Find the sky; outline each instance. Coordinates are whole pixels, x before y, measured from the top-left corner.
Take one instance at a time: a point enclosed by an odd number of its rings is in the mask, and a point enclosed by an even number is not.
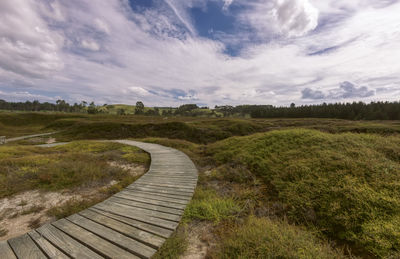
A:
[[[0,4],[0,99],[11,101],[36,100],[54,102],[59,98],[70,102],[93,101],[98,104],[126,103],[133,104],[140,100],[147,106],[177,106],[187,103],[195,103],[202,106],[252,104],[265,104],[286,106],[293,102],[298,105],[328,102],[379,101],[400,101],[400,0],[106,0],[2,0]]]

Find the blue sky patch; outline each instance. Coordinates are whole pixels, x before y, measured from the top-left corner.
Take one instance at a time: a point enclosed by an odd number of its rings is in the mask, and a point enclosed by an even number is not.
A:
[[[136,11],[140,11],[138,10],[145,8],[149,8],[153,7],[153,0],[129,0],[129,3],[132,9]]]
[[[227,33],[232,33],[234,30],[234,26],[235,18],[222,10],[222,4],[215,2],[208,2],[206,8],[191,8],[190,12],[193,18],[195,26],[200,36],[205,37],[211,38],[213,39],[212,35],[214,31],[221,31]]]

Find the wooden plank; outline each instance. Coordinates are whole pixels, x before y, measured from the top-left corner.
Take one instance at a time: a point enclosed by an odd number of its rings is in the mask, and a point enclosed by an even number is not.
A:
[[[137,190],[133,191],[136,192],[146,194],[151,194],[151,195],[156,197],[158,196],[163,197],[176,199],[180,200],[187,201],[187,202],[191,200],[191,197],[186,196],[182,196],[173,194],[160,193],[152,191],[146,191]]]
[[[0,253],[1,257],[0,258],[9,259],[15,259],[17,258],[11,248],[7,242],[8,241],[0,241]]]
[[[150,233],[157,235],[161,237],[167,238],[174,232],[171,230],[167,229],[150,224],[130,218],[126,217],[116,214],[91,207],[89,210],[93,211],[108,217],[124,223]]]
[[[145,186],[149,185],[149,187],[153,186],[159,188],[166,189],[168,190],[169,189],[182,192],[189,192],[191,193],[195,187],[195,185],[189,186],[190,185],[182,186],[183,185],[179,186],[178,184],[170,184],[164,183],[160,181],[156,180],[151,181],[145,180],[141,180],[143,181],[137,181],[130,185],[131,186],[141,185]]]
[[[28,233],[28,234],[47,256],[51,258],[67,259],[70,258],[70,257],[66,255],[61,251],[54,246],[43,237],[37,232],[36,231],[32,231]]]
[[[25,234],[18,237],[8,240],[8,242],[17,257],[17,258],[42,259],[47,259],[46,255],[43,253],[30,237],[26,234]]]
[[[110,201],[132,206],[132,207],[143,208],[155,211],[163,212],[172,214],[177,215],[182,215],[183,213],[183,211],[178,209],[168,208],[156,205],[146,204],[126,199],[119,197],[114,196],[108,199],[110,200]]]
[[[124,190],[123,193],[125,193],[128,195],[130,194],[136,196],[144,198],[147,198],[160,201],[164,201],[172,203],[181,204],[185,205],[189,202],[185,200],[180,200],[172,198],[169,198],[157,196],[153,196],[150,194],[140,192],[135,192],[135,189],[130,189],[128,190]],[[145,190],[146,192],[146,189],[139,188],[136,190]],[[150,193],[152,191],[148,189],[147,188],[148,193]],[[169,193],[167,192],[159,192],[162,193]]]
[[[127,187],[122,191],[134,191],[138,190],[141,191],[154,192],[162,194],[168,194],[185,197],[192,197],[194,192],[194,190],[192,194],[191,193],[187,193],[177,192],[173,190],[166,190],[161,188],[149,187],[139,186],[136,186],[132,187]]]
[[[179,182],[186,183],[190,183],[195,184],[196,182],[195,176],[190,176],[186,174],[185,177],[179,177],[181,176],[174,174],[170,175],[160,174],[162,175],[157,175],[151,172],[150,171],[148,175],[142,176],[144,177],[139,179],[144,179],[159,180],[157,179],[173,182],[171,183]]]
[[[76,225],[65,219],[61,219],[51,224],[79,241],[92,249],[98,253],[106,257],[111,258],[139,258],[131,253],[113,244],[82,228]]]
[[[154,200],[146,198],[135,196],[134,194],[124,193],[121,192],[116,194],[115,193],[114,197],[120,197],[122,198],[147,204],[150,204],[162,206],[169,208],[172,208],[184,210],[186,206],[187,205],[182,204],[178,204],[167,202]]]
[[[96,222],[128,236],[145,244],[154,248],[158,248],[162,245],[165,240],[164,238],[158,236],[131,226],[111,218],[103,215],[97,212],[89,210],[83,210],[79,214]]]
[[[75,258],[92,259],[90,258],[97,259],[104,258],[88,248],[58,229],[53,226],[49,224],[47,224],[35,230],[39,233],[57,248],[62,251],[69,256]]]
[[[122,234],[116,231],[106,227],[82,216],[77,214],[71,215],[67,219],[73,223],[91,232],[112,243],[140,257],[145,258],[150,258],[156,251],[155,249]]]
[[[196,186],[197,182],[194,180],[193,181],[174,179],[167,178],[155,177],[147,176],[149,177],[143,177],[136,181],[136,182],[140,182],[144,181],[149,182],[155,182],[166,183],[183,185],[188,186],[188,185],[192,186]]]
[[[172,189],[177,190],[181,189],[184,190],[192,191],[196,185],[194,184],[184,184],[172,183],[168,183],[156,180],[151,181],[145,180],[139,180],[135,182],[135,185],[143,185],[141,184],[148,185],[152,185],[164,188]]]
[[[132,207],[128,205],[111,202],[105,201],[96,205],[96,206],[104,208],[107,210],[113,209],[117,209],[121,212],[124,212],[130,216],[151,217],[151,218],[163,220],[166,225],[171,222],[179,222],[180,218],[181,217],[173,214],[169,214],[156,211],[141,209]],[[110,207],[110,209],[107,209],[107,207]]]
[[[106,200],[101,204],[105,204],[107,206],[111,205],[112,206],[116,206],[120,207],[124,209],[129,213],[137,213],[149,216],[151,216],[171,221],[179,222],[180,220],[180,215],[173,214],[157,211],[152,210],[144,208],[133,207],[129,205],[118,202],[115,202],[110,200]]]
[[[131,218],[147,223],[165,228],[172,230],[175,230],[178,224],[177,222],[167,220],[159,218],[146,214],[141,213],[139,212],[135,212],[135,210],[130,210],[129,207],[123,207],[122,205],[114,204],[98,204],[94,206],[94,207],[99,209],[123,216]]]

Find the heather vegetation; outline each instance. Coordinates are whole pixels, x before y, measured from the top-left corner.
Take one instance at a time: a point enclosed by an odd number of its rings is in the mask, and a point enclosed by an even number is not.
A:
[[[262,180],[267,185],[268,199],[272,202],[280,202],[283,209],[279,212],[289,218],[293,223],[313,226],[317,228],[328,237],[350,244],[354,247],[380,257],[392,255],[400,256],[400,226],[399,222],[400,208],[400,194],[398,186],[400,179],[400,139],[396,137],[385,137],[373,135],[347,133],[343,134],[332,134],[311,130],[292,130],[276,131],[238,138],[231,138],[214,144],[207,149],[208,154],[220,165],[229,163],[233,166],[243,166]]]
[[[137,148],[116,143],[82,141],[78,141],[66,145],[49,148],[44,148],[30,145],[6,145],[0,146],[0,198],[28,190],[33,190],[37,189],[41,190],[52,191],[81,187],[100,186],[106,185],[113,180],[124,183],[126,185],[134,181],[135,177],[129,174],[129,172],[120,168],[110,165],[110,161],[118,161],[145,165],[149,163],[149,158],[147,154]]]
[[[188,233],[192,226],[201,223],[211,224],[210,235],[203,238],[209,243],[208,256],[214,258],[398,258],[400,250],[400,123],[396,121],[355,121],[332,119],[287,119],[199,118],[176,116],[166,118],[131,115],[118,116],[104,114],[90,115],[86,114],[0,113],[0,123],[5,126],[0,134],[10,134],[19,135],[32,129],[42,132],[57,131],[55,137],[60,141],[75,141],[68,145],[46,150],[31,146],[3,146],[7,161],[13,160],[12,154],[24,154],[24,158],[41,161],[41,155],[54,156],[55,162],[74,161],[72,153],[78,152],[91,153],[89,161],[124,159],[136,163],[146,163],[146,158],[138,150],[117,144],[110,149],[109,143],[76,140],[131,138],[161,144],[182,150],[195,162],[200,171],[198,186],[191,202],[187,207],[180,227],[157,254],[158,258],[177,258],[187,249]],[[61,217],[81,209],[81,204],[70,203],[62,210],[53,210],[52,214]],[[51,185],[39,185],[43,188],[52,189]],[[52,171],[41,165],[45,172]],[[110,179],[106,169],[105,179]]]

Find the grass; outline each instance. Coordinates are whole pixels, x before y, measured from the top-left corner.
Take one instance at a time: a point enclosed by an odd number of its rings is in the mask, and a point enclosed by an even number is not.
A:
[[[168,238],[162,246],[152,258],[155,259],[178,259],[186,250],[188,246],[186,228],[184,225],[180,225],[176,231]]]
[[[375,135],[344,133],[346,134],[330,134],[312,130],[291,130],[275,131],[244,137],[231,138],[211,145],[206,152],[219,164],[231,163],[243,166],[256,175],[266,184],[269,199],[282,203],[286,214],[292,222],[305,225],[315,226],[329,237],[349,244],[375,256],[382,257],[394,255],[399,257],[400,245],[400,190],[399,186],[400,178],[400,139],[394,136],[390,137],[383,137]]]
[[[213,118],[191,117],[159,117],[128,115],[120,116],[108,114],[91,115],[87,114],[43,113],[19,113],[1,112],[0,117],[0,135],[12,137],[42,132],[63,131],[56,135],[60,140],[71,141],[69,140],[96,139],[139,138],[156,137],[161,138],[180,139],[201,144],[211,143],[234,136],[241,136],[278,129],[284,129],[297,127],[315,129],[332,133],[351,132],[373,133],[387,135],[400,133],[400,123],[393,121],[368,121],[360,122],[332,119],[267,119]]]
[[[69,188],[100,186],[108,183],[112,180],[118,181],[123,185],[133,180],[129,173],[125,170],[110,165],[109,161],[120,161],[126,163],[134,163],[148,166],[150,156],[137,148],[116,143],[84,141],[78,141],[62,146],[49,148],[45,148],[30,146],[8,145],[0,146],[0,198],[24,191],[29,190],[37,189],[49,191],[54,191]]]
[[[224,237],[217,247],[208,254],[209,258],[279,258],[308,259],[314,258],[319,259],[346,258],[342,251],[333,249],[328,243],[320,240],[310,232],[303,228],[291,225],[284,221],[274,221],[267,218],[248,217],[244,223],[237,226],[230,226],[224,235]]]
[[[45,207],[38,205],[34,205],[36,206],[33,206],[28,209],[22,211],[21,214],[22,215],[26,215],[34,213],[35,214],[43,210],[44,208],[45,210]]]
[[[188,205],[185,210],[184,216],[184,221],[195,220],[193,219],[211,221],[218,224],[221,220],[225,220],[233,217],[240,212],[240,207],[231,197],[223,198],[217,195],[215,191],[211,189],[205,189],[201,188],[197,188],[192,201]]]
[[[99,195],[101,196],[96,196],[89,199],[77,200],[79,199],[73,199],[66,202],[63,205],[51,208],[46,212],[47,215],[59,219],[67,217],[71,215],[79,212],[96,204],[100,202],[106,198],[104,195]]]

